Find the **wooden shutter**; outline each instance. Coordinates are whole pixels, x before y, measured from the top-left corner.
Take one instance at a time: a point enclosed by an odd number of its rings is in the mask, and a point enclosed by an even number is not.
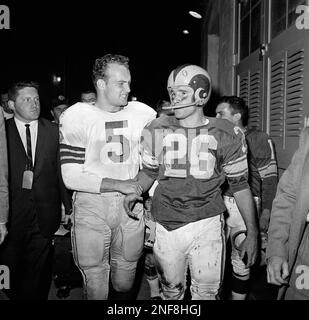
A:
[[[261,95],[262,85],[261,72],[259,69],[255,71],[250,70],[246,72],[241,73],[238,77],[239,85],[239,96],[245,100],[248,106],[249,110],[249,120],[248,127],[251,128],[261,129],[261,105],[262,107]]]
[[[278,146],[283,146],[284,128],[284,111],[285,79],[285,60],[284,55],[282,52],[279,56],[273,57],[271,61],[270,85],[269,83],[270,91],[270,135],[273,139],[274,143]]]
[[[274,140],[278,156],[279,167],[283,168],[287,167],[293,154],[298,146],[299,138],[301,131],[304,127],[305,112],[304,109],[304,98],[305,94],[304,90],[305,66],[305,49],[298,43],[270,56],[271,63],[270,82],[270,135]]]
[[[262,104],[261,97],[261,90],[262,86],[261,75],[260,69],[250,74],[249,100],[248,107],[249,105],[249,120],[248,127],[251,128],[261,129],[261,108]]]
[[[287,82],[286,87],[286,115],[285,122],[286,138],[293,137],[299,137],[301,129],[304,127],[303,99],[304,80],[304,49],[293,51],[294,50],[287,51],[287,73],[286,78]]]

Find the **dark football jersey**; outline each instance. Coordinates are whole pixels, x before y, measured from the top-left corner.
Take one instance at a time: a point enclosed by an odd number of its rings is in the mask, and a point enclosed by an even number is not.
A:
[[[153,199],[152,213],[156,220],[168,230],[173,230],[191,222],[217,215],[225,211],[221,193],[221,184],[227,179],[233,192],[249,188],[247,181],[248,174],[246,142],[242,131],[226,120],[212,118],[208,118],[205,125],[195,128],[182,128],[175,116],[154,119],[143,131],[141,144],[142,148],[141,154],[143,170],[148,176],[158,180],[158,185],[155,191]]]
[[[278,176],[277,171],[277,166],[273,144],[267,133],[256,130],[247,130],[245,134],[248,150],[248,154],[247,156],[248,160],[249,176],[248,180],[253,196],[260,197],[261,199],[261,208],[271,209],[272,203],[275,196],[277,185]],[[225,194],[232,196],[232,192],[229,188]]]

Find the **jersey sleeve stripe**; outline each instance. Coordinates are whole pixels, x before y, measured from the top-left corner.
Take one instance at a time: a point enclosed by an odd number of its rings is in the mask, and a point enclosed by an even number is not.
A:
[[[258,170],[261,177],[264,178],[271,176],[277,176],[277,166],[275,161],[271,161],[266,167],[260,168]]]
[[[226,173],[226,176],[229,178],[234,178],[243,176],[247,174],[248,173],[248,169],[246,167],[246,169],[236,172],[230,173]]]
[[[223,166],[223,168],[226,174],[229,176],[236,174],[238,175],[238,172],[248,171],[248,166],[246,157],[242,157],[238,159],[238,161],[229,162],[229,163]]]
[[[85,158],[85,153],[79,153],[67,151],[60,151],[60,157],[69,157],[71,156],[79,158]]]
[[[263,170],[267,168],[271,165],[276,165],[276,161],[273,160],[271,161],[266,165],[264,166],[259,168],[259,170]]]
[[[75,163],[80,164],[84,164],[85,160],[84,159],[68,158],[61,158],[60,161],[61,165],[66,164],[71,164]]]
[[[79,147],[74,146],[66,144],[60,144],[60,150],[68,150],[78,152],[84,152],[85,154],[85,148]]]
[[[246,154],[242,156],[236,159],[237,160],[229,161],[228,163],[224,164],[224,166],[236,164],[244,160],[246,160],[247,163],[247,156]]]

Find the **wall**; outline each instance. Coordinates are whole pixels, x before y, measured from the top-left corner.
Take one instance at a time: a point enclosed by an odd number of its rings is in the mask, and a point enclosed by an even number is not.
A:
[[[231,95],[233,92],[232,84],[233,82],[233,1],[229,0],[219,0],[219,24],[220,28],[219,55],[219,77],[218,81],[219,85],[220,93],[224,95]]]

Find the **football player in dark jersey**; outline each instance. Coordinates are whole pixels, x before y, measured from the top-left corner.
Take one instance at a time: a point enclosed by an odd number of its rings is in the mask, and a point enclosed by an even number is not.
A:
[[[245,135],[248,151],[247,157],[248,159],[249,177],[248,181],[256,204],[261,233],[262,249],[266,249],[265,243],[267,239],[267,232],[269,223],[271,207],[277,188],[277,164],[275,159],[274,148],[272,142],[267,133],[254,129],[247,129],[248,115],[248,107],[243,99],[236,96],[224,96],[219,101],[216,110],[217,118],[225,119],[242,129]],[[230,188],[227,187],[224,191],[224,201],[227,208],[228,214],[226,221],[226,236],[232,240],[232,247],[231,260],[233,268],[231,286],[232,293],[230,297],[234,300],[242,300],[246,299],[249,287],[250,270],[245,265],[240,257],[238,249],[237,249],[245,237],[246,227]]]
[[[156,232],[153,250],[162,290],[162,298],[171,300],[183,299],[186,285],[186,271],[189,266],[191,278],[191,293],[192,299],[214,300],[218,298],[218,293],[221,286],[225,257],[225,243],[223,214],[225,207],[221,192],[221,185],[227,179],[244,219],[248,235],[242,244],[241,256],[246,262],[247,268],[255,262],[257,251],[257,231],[255,207],[247,179],[248,173],[246,144],[242,131],[227,120],[206,117],[203,113],[203,108],[209,99],[211,91],[211,82],[209,74],[201,67],[194,65],[183,65],[172,71],[168,79],[168,88],[171,104],[168,108],[174,110],[174,116],[157,118],[144,128],[141,143],[141,156],[143,169],[139,172],[137,180],[145,193],[155,180],[159,181],[153,196],[152,213],[156,222]],[[131,209],[136,201],[143,199],[137,194],[128,194],[124,201],[125,210],[131,216]]]

